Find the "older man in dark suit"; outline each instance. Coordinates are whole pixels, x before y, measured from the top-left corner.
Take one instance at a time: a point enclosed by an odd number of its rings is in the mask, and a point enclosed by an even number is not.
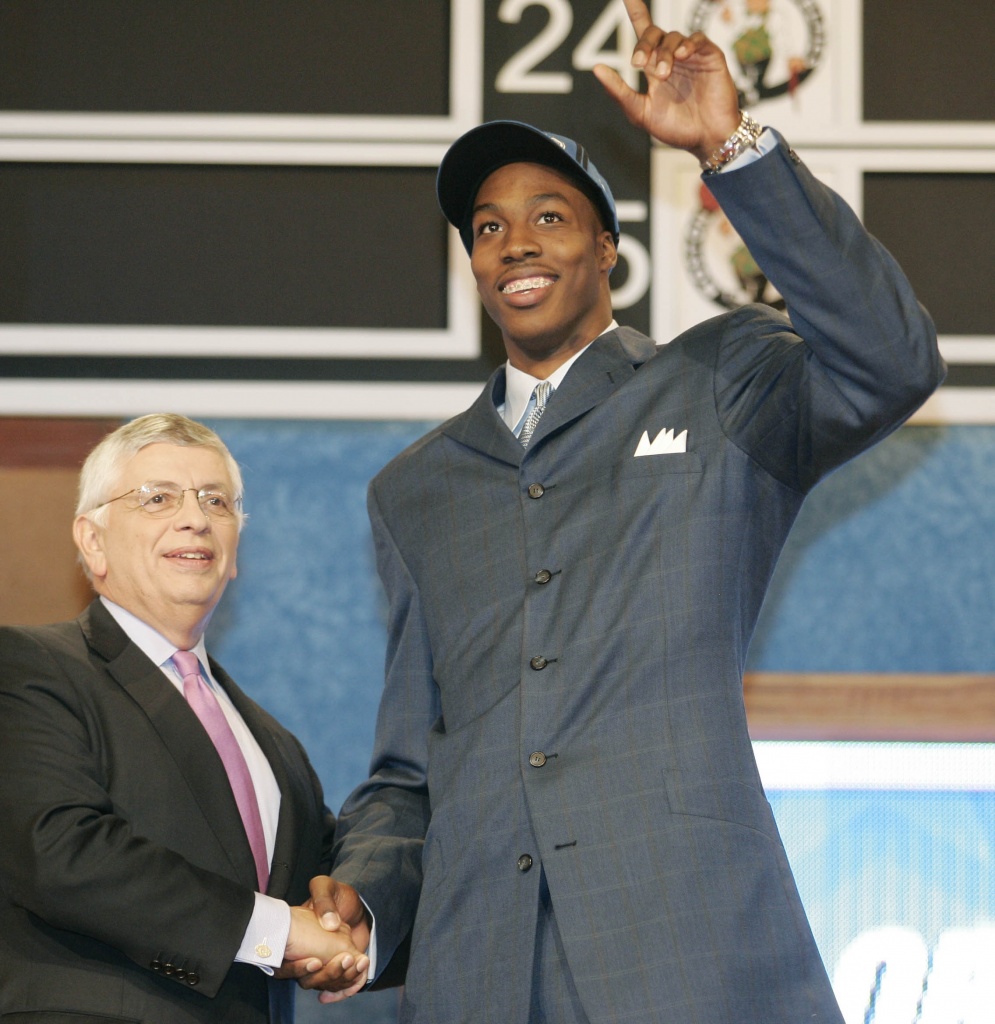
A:
[[[83,465],[74,537],[98,597],[76,621],[47,626],[0,629],[0,1020],[41,1024],[125,1021],[152,1024],[291,1024],[294,984],[285,978],[293,960],[326,968],[335,989],[364,984],[366,931],[329,933],[299,903],[307,897],[308,879],[328,866],[335,825],[307,756],[297,740],[246,696],[207,654],[203,634],[215,606],[235,572],[243,492],[238,467],[217,434],[185,417],[153,414],[128,423],[100,442]]]
[[[342,810],[333,883],[313,887],[318,909],[347,908],[357,889],[374,914],[378,974],[408,936],[411,944],[402,1020],[419,1024],[608,1024],[799,1024],[842,1020],[797,893],[753,756],[741,691],[746,652],[778,554],[806,494],[825,475],[896,428],[943,379],[933,326],[897,265],[836,194],[817,182],[780,137],[741,112],[723,54],[709,39],[656,28],[641,0],[625,0],[639,39],[633,63],[646,71],[647,92],[635,93],[605,66],[594,71],[634,123],[699,160],[711,192],[787,305],[788,316],[756,304],[716,317],[662,346],[613,321],[608,277],[617,256],[618,224],[610,189],[579,144],[518,123],[496,122],[467,132],[447,153],[437,178],[441,208],[464,240],[483,305],[502,330],[508,358],[473,406],[402,453],[370,484],[369,505],[381,576],[390,600],[386,678],[370,780],[357,789]]]

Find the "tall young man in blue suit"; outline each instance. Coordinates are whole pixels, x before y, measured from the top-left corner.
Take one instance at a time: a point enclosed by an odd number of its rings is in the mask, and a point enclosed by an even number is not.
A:
[[[364,983],[367,961],[352,944],[366,945],[367,934],[329,934],[303,906],[310,877],[328,867],[335,824],[309,760],[297,740],[243,693],[205,651],[204,630],[236,567],[243,491],[238,466],[216,433],[180,415],[150,415],[127,423],[101,441],[83,464],[74,536],[98,597],[74,622],[0,630],[0,1020],[28,1024],[292,1024],[294,985],[275,976],[285,959],[330,963],[335,987]]]
[[[742,677],[749,642],[778,555],[806,494],[825,475],[893,430],[932,392],[944,376],[933,327],[898,266],[836,195],[816,181],[780,136],[742,115],[722,53],[709,39],[657,29],[641,0],[625,0],[639,39],[633,62],[646,72],[647,91],[639,95],[603,66],[594,71],[634,124],[701,161],[709,188],[761,267],[786,300],[788,316],[756,304],[723,314],[662,345],[613,322],[608,275],[616,260],[618,225],[609,188],[577,144],[507,121],[485,125],[456,140],[440,167],[437,189],[444,214],[461,232],[483,304],[502,332],[508,358],[473,406],[402,453],[373,480],[368,497],[380,572],[390,601],[387,667],[371,776],[347,801],[340,819],[333,883],[312,887],[320,910],[346,907],[357,889],[375,917],[377,972],[411,936],[402,1020],[419,1024],[554,1022],[561,1024],[794,1024],[842,1020],[802,907],[754,761],[743,704]]]

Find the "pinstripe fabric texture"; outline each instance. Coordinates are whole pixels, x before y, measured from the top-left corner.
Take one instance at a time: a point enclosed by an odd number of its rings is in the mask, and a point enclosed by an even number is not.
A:
[[[556,923],[555,913],[544,874],[540,879],[540,901],[535,942],[528,1024],[588,1024],[588,1019],[580,1001]]]
[[[376,913],[380,954],[385,960],[414,925],[402,1020],[419,1024],[505,1024],[550,1016],[532,997],[537,977],[548,994],[575,992],[589,1024],[727,1024],[842,1021],[755,768],[741,694],[746,651],[774,564],[806,493],[821,477],[898,426],[943,378],[933,327],[898,268],[838,198],[814,180],[781,141],[777,149],[745,169],[710,179],[710,186],[761,266],[787,299],[791,318],[757,305],[724,314],[661,346],[625,327],[602,336],[580,357],[552,396],[526,451],[496,415],[505,383],[499,370],[473,407],[403,452],[370,484],[369,505],[380,574],[389,598],[387,667],[371,776],[348,800],[340,818],[335,874],[357,886]],[[544,876],[563,958],[537,936]],[[549,964],[562,963],[563,985],[549,984]]]

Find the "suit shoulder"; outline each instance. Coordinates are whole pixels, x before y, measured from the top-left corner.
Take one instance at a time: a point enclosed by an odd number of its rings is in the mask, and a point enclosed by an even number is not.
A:
[[[463,412],[434,428],[408,446],[390,460],[372,479],[370,487],[374,488],[412,472],[417,472],[425,459],[430,458],[434,448],[441,440],[444,432],[448,427],[467,414]]]
[[[65,696],[72,690],[76,690],[76,680],[81,666],[87,658],[87,647],[78,621],[41,625],[0,626],[0,690],[7,692],[22,691],[25,686],[33,682],[47,689],[53,688]]]
[[[774,336],[791,332],[791,323],[785,314],[764,304],[751,303],[720,313],[691,327],[675,337],[669,342],[656,344],[656,358],[648,361],[644,366],[656,364],[663,370],[663,362],[670,358],[683,358],[715,367],[722,357],[723,349],[748,342],[764,344]],[[659,361],[660,356],[667,357],[664,361]]]
[[[40,625],[0,625],[0,660],[5,661],[16,651],[51,652],[77,650],[84,646],[82,630],[77,619],[63,622]]]

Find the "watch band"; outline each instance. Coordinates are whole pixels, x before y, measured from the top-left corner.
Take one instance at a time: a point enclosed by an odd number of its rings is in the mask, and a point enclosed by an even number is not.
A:
[[[732,135],[705,160],[701,161],[700,166],[706,175],[713,174],[748,149],[756,146],[757,141],[763,129],[761,125],[746,111],[742,111],[740,123]]]

